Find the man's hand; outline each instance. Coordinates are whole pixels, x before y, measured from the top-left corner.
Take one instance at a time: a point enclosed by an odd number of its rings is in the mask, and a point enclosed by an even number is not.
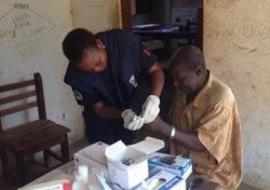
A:
[[[141,115],[144,120],[144,124],[150,123],[154,121],[158,115],[160,111],[159,104],[160,106],[160,101],[159,97],[158,97],[154,95],[150,95],[146,100],[142,106],[142,113]]]
[[[144,123],[144,119],[142,117],[138,116],[130,109],[127,109],[123,111],[121,115],[124,121],[124,127],[130,130],[135,131],[141,129]]]
[[[178,130],[176,129],[173,139],[175,142],[193,150],[199,152],[203,152],[205,149],[204,145],[202,144],[197,136],[194,132],[183,132],[180,130]],[[173,126],[170,125],[165,122],[159,117],[157,117],[157,119],[153,121],[153,122],[146,125],[147,126],[146,129],[148,129],[154,132],[156,132],[170,138]]]

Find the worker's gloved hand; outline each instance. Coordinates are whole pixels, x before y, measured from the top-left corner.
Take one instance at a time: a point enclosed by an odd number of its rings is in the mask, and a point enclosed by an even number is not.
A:
[[[160,101],[159,97],[158,97],[154,95],[150,95],[146,100],[142,106],[142,113],[141,115],[143,119],[144,117],[144,124],[150,123],[154,121],[158,115],[160,111],[159,104],[160,106]]]
[[[124,127],[128,126],[128,125],[136,116],[136,114],[130,109],[125,109],[121,114],[122,117],[124,122]]]
[[[124,121],[124,127],[130,130],[134,131],[138,130],[142,127],[144,123],[144,119],[142,117],[138,116],[130,109],[127,109],[123,111],[121,115]]]

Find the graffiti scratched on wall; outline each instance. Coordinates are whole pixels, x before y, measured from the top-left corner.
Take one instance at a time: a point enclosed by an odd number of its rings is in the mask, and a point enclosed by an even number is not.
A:
[[[55,26],[55,24],[45,17],[31,9],[29,5],[27,4],[16,3],[13,8],[0,18],[0,48],[4,48],[23,45],[27,43],[35,41],[41,38],[51,31]]]

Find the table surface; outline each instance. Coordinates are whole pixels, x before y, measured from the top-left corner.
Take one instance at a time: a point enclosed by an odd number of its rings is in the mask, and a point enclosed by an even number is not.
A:
[[[75,161],[71,161],[55,169],[40,177],[22,187],[25,187],[38,184],[49,182],[53,180],[64,180],[62,179],[68,180],[71,182],[75,181],[74,180],[74,173],[76,169],[74,162]],[[89,185],[91,190],[103,190],[103,188],[99,185],[97,181],[90,181],[90,183]],[[103,168],[100,168],[94,167],[89,170],[89,178],[92,170],[92,173],[101,172],[102,172],[106,175],[107,175],[107,171]]]
[[[33,185],[48,182],[52,180],[57,180],[66,179],[71,181],[71,183],[74,179],[73,175],[75,170],[75,166],[73,161],[71,161],[55,169],[40,177],[36,179],[30,183],[24,186],[25,187],[31,185]],[[200,186],[193,190],[213,190],[216,188],[216,184],[212,183],[213,182],[205,181],[204,179],[204,181]],[[91,190],[102,190],[102,188],[98,186],[90,186],[92,187]],[[187,181],[197,178],[196,176],[191,176]]]
[[[25,186],[33,185],[42,183],[51,181],[52,180],[57,180],[66,179],[72,181],[73,181],[73,173],[75,170],[74,160],[69,162],[53,170],[42,176],[38,178],[26,185]]]

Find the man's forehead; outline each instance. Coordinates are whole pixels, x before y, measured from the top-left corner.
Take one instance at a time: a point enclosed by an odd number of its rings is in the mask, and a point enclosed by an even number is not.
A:
[[[175,63],[171,69],[171,71],[172,73],[180,75],[188,72],[189,71],[188,66],[184,63],[186,62],[180,61],[182,62]]]
[[[174,69],[173,71],[172,69],[170,73],[172,77],[176,79],[183,78],[184,76],[182,75],[185,75],[181,72],[179,72],[179,71]]]

